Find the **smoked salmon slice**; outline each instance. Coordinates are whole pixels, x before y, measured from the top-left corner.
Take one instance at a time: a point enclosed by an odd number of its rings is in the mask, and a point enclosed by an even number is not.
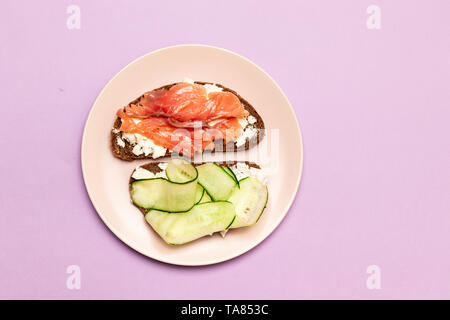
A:
[[[212,92],[208,94],[204,86],[190,83],[179,83],[168,89],[158,89],[145,93],[137,104],[131,104],[117,111],[117,116],[122,120],[120,130],[126,133],[138,133],[152,140],[155,144],[180,153],[191,156],[196,152],[214,148],[214,141],[222,139],[226,143],[235,141],[242,134],[242,129],[238,119],[249,115],[236,95],[230,92]]]
[[[149,117],[142,119],[131,118],[119,110],[118,115],[123,120],[119,130],[128,133],[138,133],[152,140],[156,144],[163,147],[191,157],[196,152],[200,153],[204,150],[213,149],[215,140],[223,139],[226,143],[234,141],[240,136],[242,129],[237,118],[228,118],[211,127],[205,128],[180,128],[172,126],[167,117]]]
[[[138,118],[145,118],[151,116],[164,116],[179,122],[208,121],[223,118],[240,117],[244,117],[249,115],[248,111],[244,109],[238,97],[234,94],[230,92],[212,92],[208,95],[204,86],[202,85],[187,83],[180,83],[173,86],[168,90],[164,89],[154,90],[145,94],[138,104],[134,104],[126,107],[125,112],[128,116]]]

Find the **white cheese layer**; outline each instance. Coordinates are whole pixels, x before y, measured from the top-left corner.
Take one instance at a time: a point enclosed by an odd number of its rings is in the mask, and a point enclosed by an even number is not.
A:
[[[137,180],[145,179],[160,178],[167,178],[166,176],[165,169],[157,173],[156,174],[150,171],[145,169],[138,166],[135,170],[132,175],[132,179],[133,178]]]
[[[159,163],[158,166],[161,170],[166,170],[167,166],[168,168],[168,163]]]
[[[163,147],[157,145],[150,139],[142,135],[135,133],[136,134],[128,133],[122,133],[122,138],[126,140],[133,146],[134,146],[132,152],[138,156],[143,154],[147,157],[150,153],[154,159],[166,155],[167,149]]]
[[[257,179],[264,184],[266,184],[267,180],[265,175],[262,169],[254,168],[255,167],[250,167],[245,163],[239,162],[234,165],[230,166],[230,168],[233,172],[238,180],[238,181],[241,180],[250,176],[255,178]]]
[[[123,147],[121,148],[125,147],[125,142],[120,138],[122,137],[118,136],[117,137],[116,141],[118,146]]]
[[[244,146],[247,140],[252,140],[256,135],[257,137],[258,129],[252,126],[246,126],[242,131],[241,135],[240,135],[236,141],[236,146],[239,147]]]
[[[254,116],[250,115],[249,116],[241,118],[238,119],[239,122],[242,128],[242,130],[241,134],[236,141],[236,146],[239,147],[243,146],[247,140],[251,140],[255,137],[257,136],[258,130],[258,129],[253,126],[257,121],[257,120]]]
[[[257,120],[254,116],[250,115],[248,117],[247,115],[247,120],[249,124],[254,124],[258,121]]]
[[[245,129],[248,125],[249,123],[248,121],[248,117],[241,117],[243,118],[238,118],[238,121],[240,125],[243,128],[241,129]]]
[[[223,89],[213,84],[204,84],[203,86],[205,87],[207,95],[208,95],[213,92],[222,92],[223,90]]]

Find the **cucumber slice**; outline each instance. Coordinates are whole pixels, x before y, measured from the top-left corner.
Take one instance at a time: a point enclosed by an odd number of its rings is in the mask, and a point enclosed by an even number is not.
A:
[[[166,173],[168,180],[174,182],[179,183],[183,183],[194,180],[198,176],[197,169],[192,164],[185,160],[181,159],[172,159],[169,163],[166,169]]]
[[[146,220],[161,237],[166,243],[174,245],[183,244],[197,239],[207,235],[211,235],[215,232],[221,231],[227,229],[233,222],[236,216],[233,204],[226,201],[221,201],[217,202],[211,202],[195,205],[190,211],[182,213],[171,213],[154,210],[149,211],[145,216]]]
[[[268,193],[267,186],[263,184],[257,179],[253,177],[248,177],[240,180],[240,189],[235,189],[228,201],[234,204],[236,211],[236,218],[231,227],[232,228],[236,228],[250,226],[256,223],[260,217],[267,203],[268,197]]]
[[[162,178],[156,178],[152,179],[134,181],[130,186],[130,193],[133,203],[140,207],[148,209],[153,209],[171,212],[181,212],[190,210],[195,205],[195,196],[197,189],[197,182],[196,180],[186,183],[174,183]]]
[[[211,202],[212,201],[210,197],[207,192],[203,189],[204,191],[203,195],[199,203]]]
[[[223,169],[234,179],[236,183],[238,188],[239,188],[239,182],[236,176],[232,170],[227,166],[222,166]]]
[[[207,163],[201,165],[197,167],[198,173],[198,181],[206,191],[213,201],[227,200],[231,194],[233,190],[237,184],[235,180],[219,165],[215,163]]]
[[[140,207],[148,209],[152,209],[170,212],[182,212],[190,210],[196,202],[201,200],[201,195],[195,195],[198,191],[197,183],[198,173],[196,169],[192,164],[180,159],[175,159],[170,162],[166,170],[166,174],[170,180],[162,178],[157,178],[142,180],[138,180],[131,183],[130,188],[130,193],[133,203]]]
[[[197,184],[197,188],[195,196],[195,204],[196,204],[200,203],[202,199],[206,193],[204,189],[201,185]]]

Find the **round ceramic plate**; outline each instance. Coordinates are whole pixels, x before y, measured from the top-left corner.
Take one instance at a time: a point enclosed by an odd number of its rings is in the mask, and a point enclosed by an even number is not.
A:
[[[151,258],[168,263],[180,265],[206,265],[225,261],[238,256],[253,248],[266,238],[277,227],[288,211],[293,201],[300,182],[303,157],[301,132],[293,109],[285,95],[272,78],[260,68],[246,58],[232,52],[215,47],[200,45],[181,45],[161,49],[142,56],[125,67],[105,86],[94,103],[86,122],[82,142],[82,168],[85,184],[92,203],[103,221],[115,235],[135,250]],[[269,198],[268,204],[261,218],[254,226],[230,230],[224,238],[218,233],[211,236],[207,236],[187,244],[178,246],[167,245],[151,228],[145,221],[143,215],[130,201],[128,189],[128,181],[133,168],[149,161],[142,160],[131,162],[123,161],[114,157],[110,149],[110,133],[117,109],[127,104],[146,91],[168,84],[182,81],[186,78],[221,84],[236,91],[251,103],[264,120],[267,132],[262,144],[250,150],[230,155],[238,159],[255,161],[262,167],[267,175]]]

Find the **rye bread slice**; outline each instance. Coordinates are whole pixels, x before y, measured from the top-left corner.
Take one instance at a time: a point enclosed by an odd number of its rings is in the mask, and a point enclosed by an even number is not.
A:
[[[139,166],[140,168],[145,169],[155,174],[160,172],[163,171],[158,165],[166,162],[150,162]],[[246,161],[240,161],[239,162],[247,164],[248,167],[256,168],[257,169],[261,169],[259,165],[258,164]],[[228,162],[216,162],[217,164],[231,166],[237,163],[239,161],[230,161]],[[150,210],[140,207],[133,203],[144,215]],[[130,177],[129,182],[129,186],[133,182],[137,180],[132,177],[132,176],[136,169],[134,169],[131,174]],[[205,163],[206,162],[203,162],[199,163],[193,163],[194,166],[198,166]]]
[[[213,153],[218,146],[222,146],[221,150],[233,151],[244,150],[248,150],[251,146],[255,146],[263,139],[265,126],[261,117],[252,105],[248,101],[243,98],[236,92],[220,84],[214,84],[221,88],[226,92],[231,92],[237,96],[244,107],[249,113],[252,116],[256,118],[256,123],[250,125],[258,129],[257,133],[251,140],[247,138],[244,144],[238,147],[235,142],[227,145],[222,139],[215,141],[215,147],[212,151]],[[121,140],[125,143],[124,147],[119,146],[117,142],[119,137],[121,137],[122,133],[119,129],[121,124],[121,119],[116,116],[111,133],[111,149],[114,156],[123,160],[130,161],[140,159],[154,159],[151,153],[146,156],[143,154],[138,156],[132,152],[134,146],[124,139]],[[165,89],[167,90],[177,83],[173,83],[156,89],[154,90]],[[143,96],[143,95],[128,104],[129,105],[138,103]],[[206,84],[212,84],[214,83],[197,81],[194,83],[203,85]],[[168,149],[164,157],[169,156],[171,153]]]

